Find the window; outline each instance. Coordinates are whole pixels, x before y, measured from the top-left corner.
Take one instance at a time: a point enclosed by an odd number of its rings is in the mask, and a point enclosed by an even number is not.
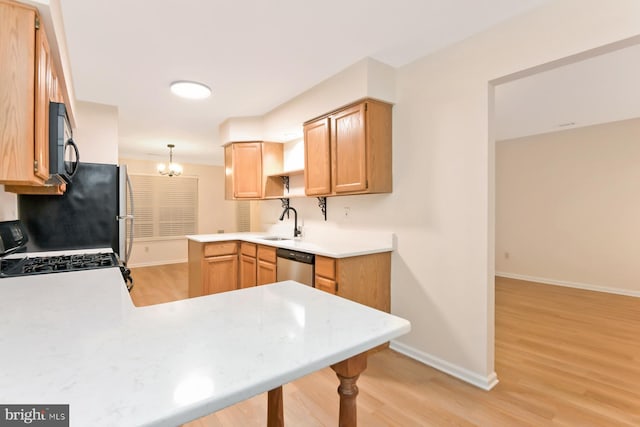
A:
[[[166,177],[153,175],[135,174],[129,174],[133,188],[134,216],[133,239],[163,239],[179,237],[189,234],[197,234],[198,183],[198,178],[186,176],[175,177]]]

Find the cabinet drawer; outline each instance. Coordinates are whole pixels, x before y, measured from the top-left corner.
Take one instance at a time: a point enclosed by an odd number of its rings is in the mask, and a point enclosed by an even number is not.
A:
[[[222,243],[209,243],[205,245],[204,250],[204,257],[207,257],[223,255],[237,254],[237,242],[224,242]]]
[[[330,280],[316,275],[315,278],[315,285],[314,283],[315,288],[335,295],[337,292],[337,285],[335,281],[334,280]]]
[[[258,245],[257,251],[257,255],[258,259],[272,263],[276,264],[276,249],[277,248],[268,246]]]
[[[241,254],[244,255],[255,258],[256,256],[256,247],[257,245],[253,243],[243,242],[241,244]]]
[[[315,261],[315,274],[320,276],[334,280],[336,279],[335,270],[335,259],[322,256],[316,256]]]

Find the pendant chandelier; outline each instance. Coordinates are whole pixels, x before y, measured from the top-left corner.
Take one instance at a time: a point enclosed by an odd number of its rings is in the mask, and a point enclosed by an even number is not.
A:
[[[176,163],[173,163],[173,148],[176,146],[173,144],[169,144],[166,146],[170,149],[170,154],[169,163],[167,167],[164,163],[157,164],[157,171],[162,175],[167,175],[171,177],[174,176],[178,176],[182,174],[182,166]]]

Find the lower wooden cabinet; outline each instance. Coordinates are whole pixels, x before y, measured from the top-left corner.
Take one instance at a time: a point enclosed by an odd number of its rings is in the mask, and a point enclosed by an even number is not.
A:
[[[329,279],[316,275],[314,284],[317,289],[336,295],[337,291],[337,281]]]
[[[203,294],[210,294],[234,290],[238,288],[238,258],[236,254],[228,255],[209,257],[203,258]]]
[[[336,273],[336,259],[323,256],[316,256],[315,261],[315,272],[314,283],[316,288],[332,294],[337,294],[337,285],[335,271]]]
[[[188,240],[189,276],[189,297],[194,297],[276,282],[277,273],[276,266],[276,248],[252,243],[231,241],[206,243]]]
[[[188,240],[188,247],[189,269],[189,297],[194,297],[237,289],[238,287],[238,242],[232,241],[208,243],[204,243]]]
[[[257,284],[261,285],[273,283],[277,281],[276,253],[276,249],[277,248],[263,245],[258,245],[257,254],[258,261],[257,266]]]
[[[189,297],[194,297],[259,285],[274,283],[277,279],[276,247],[250,243],[233,241],[205,243],[188,240],[189,274]],[[316,288],[386,312],[390,312],[390,286],[391,252],[386,252],[345,258],[334,258],[317,255],[315,259],[315,273],[314,280]]]
[[[391,252],[381,253],[336,259],[322,256],[316,256],[315,273],[314,279],[316,288],[351,300],[386,312],[390,312],[390,284]]]
[[[240,288],[244,288],[256,286],[257,282],[257,275],[256,244],[245,242],[241,242],[240,257],[239,280]]]

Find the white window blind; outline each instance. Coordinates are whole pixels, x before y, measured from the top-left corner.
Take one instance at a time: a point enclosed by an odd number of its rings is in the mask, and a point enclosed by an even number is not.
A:
[[[133,235],[134,239],[157,239],[179,237],[189,234],[197,234],[198,182],[198,177],[181,176],[177,177],[169,177],[139,174],[129,174],[133,189],[134,211],[134,220]]]
[[[237,201],[236,204],[237,209],[236,214],[237,214],[238,232],[246,232],[250,231],[250,202],[246,201]]]

